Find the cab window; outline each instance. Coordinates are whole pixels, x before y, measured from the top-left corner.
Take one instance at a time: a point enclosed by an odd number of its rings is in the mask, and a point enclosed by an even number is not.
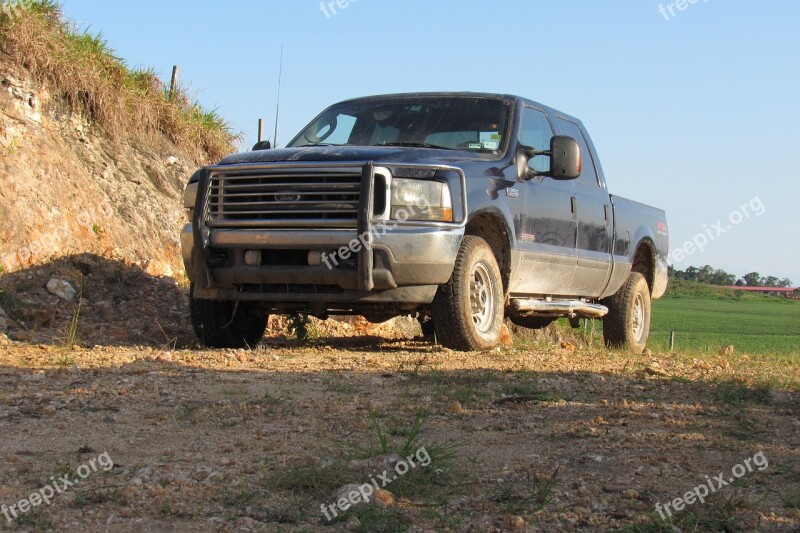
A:
[[[544,151],[549,150],[553,132],[546,115],[541,111],[531,108],[525,108],[523,114],[522,125],[519,137],[519,142],[524,146]],[[529,164],[532,168],[538,172],[548,172],[550,164],[549,158],[540,156],[532,159]]]

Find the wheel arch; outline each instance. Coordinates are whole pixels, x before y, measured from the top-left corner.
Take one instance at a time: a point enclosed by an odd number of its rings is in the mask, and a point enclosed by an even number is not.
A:
[[[657,253],[655,244],[648,236],[640,241],[633,256],[632,268],[632,272],[637,272],[643,275],[648,285],[651,296],[654,290],[656,279],[656,259]]]
[[[492,210],[484,210],[470,215],[465,230],[465,234],[483,238],[491,248],[500,269],[503,285],[504,295],[508,294],[511,279],[512,257],[512,234],[501,214]]]

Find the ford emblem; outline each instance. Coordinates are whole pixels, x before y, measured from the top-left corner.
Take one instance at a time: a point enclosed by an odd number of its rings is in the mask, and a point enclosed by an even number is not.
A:
[[[275,200],[282,202],[293,202],[300,201],[300,195],[296,193],[290,192],[286,192],[282,193],[275,194]]]

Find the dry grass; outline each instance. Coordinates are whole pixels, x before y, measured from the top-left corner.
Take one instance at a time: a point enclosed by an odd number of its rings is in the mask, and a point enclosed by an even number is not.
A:
[[[121,58],[117,57],[102,36],[79,30],[63,18],[59,5],[51,0],[0,0],[0,49],[17,66],[27,70],[40,83],[63,96],[73,110],[84,114],[102,128],[114,139],[147,140],[162,133],[180,148],[202,161],[213,162],[234,151],[233,143],[236,138],[216,110],[208,111],[190,100],[183,88],[172,94],[151,70],[130,69]]]

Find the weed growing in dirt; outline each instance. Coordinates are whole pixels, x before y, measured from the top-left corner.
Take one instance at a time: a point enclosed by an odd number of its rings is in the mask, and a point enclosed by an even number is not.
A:
[[[772,388],[768,385],[750,385],[741,380],[732,380],[718,383],[716,387],[715,394],[716,399],[721,402],[729,405],[739,407],[745,404],[752,403],[764,405],[771,405],[773,400]]]
[[[738,494],[734,493],[729,495],[717,494],[708,498],[704,504],[694,506],[665,520],[654,514],[648,516],[647,520],[639,524],[632,524],[619,530],[625,533],[671,533],[675,531],[696,531],[735,532],[751,530],[757,530],[750,523],[757,520],[757,515],[752,504]]]
[[[557,396],[549,392],[544,391],[540,389],[533,383],[517,383],[504,386],[501,392],[500,398],[496,403],[500,404],[511,403],[540,402],[556,402],[560,400]]]
[[[492,497],[493,501],[504,506],[508,514],[538,513],[545,509],[551,502],[553,498],[553,492],[560,467],[556,467],[550,476],[544,479],[529,475],[525,486],[521,488],[512,484],[504,484],[497,489]]]
[[[359,533],[373,533],[377,532],[386,533],[401,533],[407,531],[411,525],[411,521],[400,511],[394,508],[384,510],[371,506],[359,506],[339,516],[331,522],[332,525],[349,522],[353,516],[359,521],[352,531]]]
[[[352,471],[340,462],[322,462],[312,465],[293,466],[280,468],[274,475],[268,477],[266,484],[270,490],[279,489],[306,494],[316,499],[324,499],[328,497],[338,488],[357,479]]]
[[[72,350],[77,346],[79,341],[78,336],[78,332],[83,302],[83,293],[84,291],[83,280],[81,280],[80,287],[78,294],[78,302],[73,311],[72,316],[66,327],[61,348],[68,351]]]
[[[288,327],[289,333],[298,341],[303,343],[308,342],[319,337],[319,333],[313,323],[307,315],[301,314],[297,314],[291,317]]]
[[[6,290],[0,289],[0,306],[11,318],[18,317],[18,313],[22,310],[23,306],[22,302],[17,297],[14,293]]]

